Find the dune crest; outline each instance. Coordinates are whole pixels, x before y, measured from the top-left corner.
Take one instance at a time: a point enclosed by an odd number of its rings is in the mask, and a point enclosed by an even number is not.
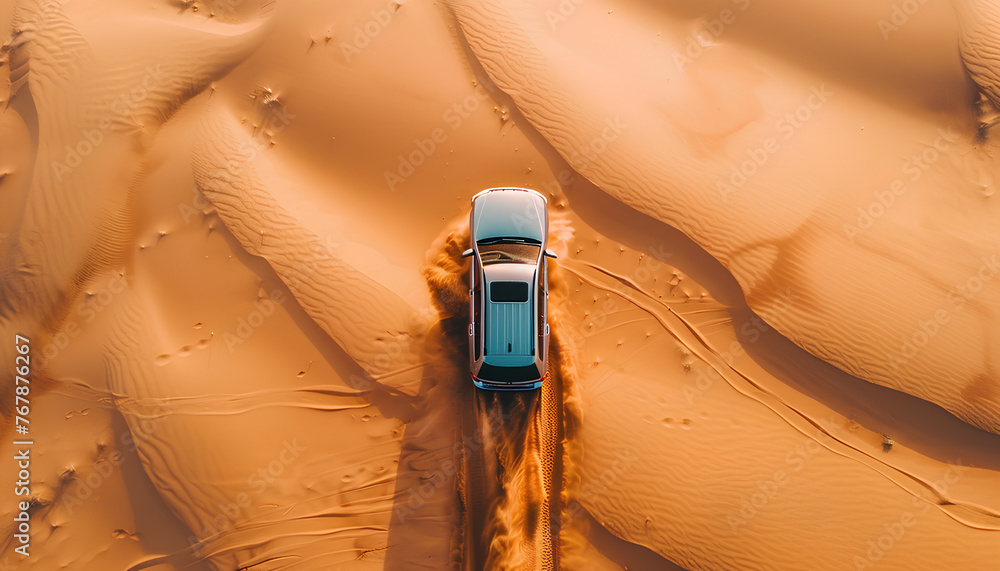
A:
[[[497,85],[512,97],[525,117],[570,165],[612,197],[686,233],[734,274],[751,308],[796,344],[853,375],[935,402],[976,427],[1000,433],[1000,362],[994,349],[1000,325],[1000,268],[997,263],[1000,241],[996,220],[1000,207],[972,181],[999,170],[969,132],[921,118],[905,117],[884,108],[879,116],[849,88],[808,78],[770,78],[744,96],[758,98],[761,116],[717,142],[718,153],[704,146],[693,149],[684,132],[649,102],[669,96],[692,79],[685,70],[670,74],[670,81],[653,86],[623,87],[624,77],[557,44],[534,23],[522,24],[512,15],[526,13],[517,2],[448,2],[472,51]],[[821,132],[835,143],[838,163],[860,161],[874,153],[886,157],[885,180],[859,180],[805,155]],[[905,186],[896,186],[891,163],[910,154],[934,159]],[[788,310],[777,311],[773,292],[790,287],[801,300]],[[848,131],[843,124],[865,121],[865,129]],[[789,110],[804,117],[797,124],[786,120]],[[754,166],[753,160],[779,165],[780,169]],[[731,174],[746,166],[753,176]],[[962,219],[962,227],[951,227],[947,221]],[[903,174],[915,166],[904,162]]]
[[[413,362],[394,365],[382,356],[378,348],[421,333],[414,328],[421,325],[417,311],[390,291],[334,256],[319,236],[303,227],[277,202],[255,170],[254,161],[261,151],[246,135],[242,135],[239,121],[221,109],[207,116],[194,149],[192,161],[196,184],[247,252],[266,259],[294,294],[295,298],[318,324],[356,361],[376,380],[412,369]],[[398,357],[405,360],[413,356],[403,354]]]
[[[992,0],[953,0],[956,10],[960,27],[959,42],[963,63],[982,92],[996,107],[1000,108],[1000,64],[998,58],[1000,51],[1000,6]]]
[[[7,435],[2,480],[21,479],[19,436],[32,438],[29,498],[8,493],[0,504],[9,524],[29,499],[31,558],[8,542],[0,567],[117,569],[572,570],[991,568],[1000,557],[1000,403],[996,347],[1000,306],[1000,208],[997,204],[997,0],[805,2],[786,0],[632,1],[604,5],[576,0],[305,2],[209,0],[10,0],[0,19],[12,32],[0,54],[0,250],[0,335],[30,337],[30,384],[9,378],[14,346],[0,350],[7,371],[0,407]],[[534,188],[547,197],[549,220],[548,372],[538,391],[480,391],[470,379],[470,199],[483,188]]]
[[[20,104],[32,106],[38,119],[37,154],[23,213],[3,246],[0,269],[0,328],[5,336],[26,335],[43,347],[59,329],[72,305],[94,277],[123,263],[134,227],[134,191],[147,170],[143,159],[159,127],[186,101],[203,90],[253,51],[263,29],[264,19],[241,27],[146,18],[138,21],[139,29],[156,41],[140,51],[113,49],[117,36],[135,33],[131,28],[82,28],[72,21],[61,3],[45,0],[19,2],[15,8],[13,39],[8,47],[15,82],[13,98],[25,98]],[[156,45],[175,44],[183,47],[174,51],[156,50]],[[11,360],[12,348],[6,346],[0,353]]]

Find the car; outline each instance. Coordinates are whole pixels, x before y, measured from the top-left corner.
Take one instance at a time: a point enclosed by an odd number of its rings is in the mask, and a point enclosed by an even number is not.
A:
[[[547,259],[558,257],[547,248],[548,226],[547,199],[535,190],[520,188],[489,188],[473,196],[470,217],[470,248],[463,253],[463,257],[471,257],[470,294],[469,353],[471,376],[476,387],[489,390],[532,390],[541,387],[546,377],[550,327],[547,321],[547,300],[548,296]]]

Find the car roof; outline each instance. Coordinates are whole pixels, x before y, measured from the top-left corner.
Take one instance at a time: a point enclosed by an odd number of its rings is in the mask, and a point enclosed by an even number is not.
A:
[[[533,284],[538,268],[537,264],[513,263],[495,263],[483,267],[485,280],[488,282],[497,281],[524,281]]]
[[[537,266],[532,264],[514,263],[501,263],[484,267],[487,289],[486,293],[485,336],[485,354],[489,356],[513,358],[523,358],[534,354],[535,316],[535,281]],[[492,289],[495,283],[520,282],[527,284],[527,302],[514,302],[492,301]],[[494,359],[489,360],[494,364],[501,364]]]
[[[498,189],[483,190],[473,198],[473,238],[476,242],[490,238],[511,237],[529,238],[544,244],[547,222],[546,199],[541,193],[528,189]]]

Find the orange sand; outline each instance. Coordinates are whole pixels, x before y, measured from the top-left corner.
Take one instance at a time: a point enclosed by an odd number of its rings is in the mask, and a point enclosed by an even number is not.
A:
[[[8,538],[0,569],[138,569],[986,569],[1000,559],[1000,361],[995,347],[1000,331],[1000,213],[995,194],[1000,69],[997,2],[714,0],[701,3],[569,0],[307,2],[13,0],[0,4],[0,27],[11,30],[0,56],[0,323],[3,363],[15,363],[14,335],[31,338],[31,556],[15,552],[16,513],[15,379],[4,364],[3,421],[0,509]],[[472,194],[495,185],[537,188],[549,197],[553,344],[549,385],[534,394],[495,395],[472,388],[466,358],[468,207]]]

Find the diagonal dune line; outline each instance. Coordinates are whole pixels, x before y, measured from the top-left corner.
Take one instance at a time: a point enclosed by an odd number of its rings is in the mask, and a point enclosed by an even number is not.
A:
[[[29,336],[39,349],[60,329],[71,305],[94,275],[125,262],[125,251],[131,241],[133,191],[145,172],[144,155],[160,126],[180,106],[253,52],[262,34],[264,19],[237,27],[194,20],[191,25],[150,18],[138,20],[136,26],[109,26],[88,37],[73,23],[60,2],[27,0],[16,5],[13,40],[4,48],[9,54],[18,92],[13,97],[30,97],[38,117],[38,144],[35,164],[23,213],[5,244],[0,261],[0,330],[5,338],[18,334]],[[131,43],[137,30],[156,42],[134,50],[110,49],[114,42]],[[158,49],[163,44],[181,46],[175,50]],[[12,348],[6,345],[0,352],[7,359]]]
[[[586,268],[596,269],[588,264],[575,261],[564,261],[564,267],[583,281],[599,289],[616,293],[658,321],[674,338],[715,371],[734,389],[771,410],[796,430],[808,437],[815,430],[829,437],[830,441],[821,444],[835,453],[864,465],[916,498],[928,495],[937,499],[936,507],[957,522],[972,528],[994,531],[1000,530],[1000,511],[986,504],[982,499],[960,499],[943,490],[938,490],[927,476],[906,470],[854,446],[829,430],[814,418],[799,410],[780,395],[760,384],[751,376],[727,363],[721,351],[693,325],[670,307],[655,299],[635,284],[626,279],[624,290],[614,289],[613,275],[597,267],[595,272],[586,272]]]
[[[846,239],[841,228],[872,200],[872,189],[840,187],[814,177],[803,183],[785,169],[774,169],[755,178],[733,196],[719,192],[716,185],[727,176],[727,159],[693,153],[682,132],[649,101],[665,93],[630,92],[616,75],[586,61],[545,35],[541,28],[515,19],[514,0],[447,1],[467,44],[496,85],[510,96],[528,121],[574,169],[620,202],[681,230],[723,264],[739,282],[750,307],[778,331],[804,349],[855,376],[935,402],[970,425],[1000,433],[1000,358],[994,349],[1000,334],[1000,272],[996,261],[1000,248],[994,204],[976,204],[966,191],[974,160],[996,171],[996,165],[966,135],[953,137],[951,163],[924,177],[907,198],[942,220],[962,221],[961,229],[920,218],[908,220],[897,210],[859,238]],[[775,311],[774,292],[789,285],[802,300],[786,312]],[[738,149],[759,143],[759,133],[745,128],[729,136],[728,144]],[[937,125],[910,119],[885,123],[931,134]],[[602,134],[620,116],[629,127],[610,143],[602,141]],[[765,118],[784,114],[771,99],[759,99]],[[830,107],[828,118],[851,119],[851,111]],[[906,133],[898,138],[899,150],[917,148]],[[955,294],[958,284],[976,285],[969,296]],[[790,92],[789,85],[773,80],[767,89]],[[600,140],[601,152],[584,153]]]
[[[103,343],[105,373],[115,406],[121,412],[145,473],[167,505],[191,531],[186,548],[164,556],[151,556],[129,568],[142,569],[164,562],[180,568],[204,560],[217,569],[250,568],[269,558],[311,558],[317,568],[333,568],[355,558],[357,538],[362,535],[384,544],[391,497],[382,493],[347,503],[331,502],[326,491],[321,493],[298,486],[283,489],[276,485],[249,494],[239,510],[228,506],[247,475],[260,467],[261,457],[244,451],[234,453],[227,438],[216,435],[207,438],[204,421],[176,411],[176,402],[205,401],[203,397],[176,394],[191,373],[154,365],[152,357],[163,343],[158,313],[150,298],[137,289],[127,289],[117,299],[110,330]],[[260,416],[247,415],[248,409],[233,399],[213,399],[214,414],[227,415],[222,424],[210,423],[245,436]],[[355,443],[344,438],[342,447],[332,446],[303,462],[302,479],[327,478],[338,457]],[[324,389],[325,397],[310,399],[332,416],[341,404],[354,409],[360,393]],[[399,443],[391,439],[365,442],[364,456],[388,463],[400,454]],[[384,485],[397,476],[392,470],[360,484],[372,488]],[[244,393],[253,400],[267,393],[270,406],[287,406],[273,398],[283,390],[279,387],[260,394]],[[216,379],[206,371],[197,384],[209,387]],[[276,502],[288,502],[282,510],[271,510]],[[285,433],[293,436],[300,427]]]
[[[410,370],[418,373],[414,355],[404,350],[393,356],[379,349],[381,341],[408,338],[408,323],[415,313],[414,309],[397,295],[343,261],[333,256],[320,238],[291,215],[271,193],[254,166],[257,150],[233,116],[218,111],[206,117],[195,144],[192,162],[196,182],[202,193],[216,208],[221,219],[248,253],[264,258],[274,269],[312,319],[376,380]]]

